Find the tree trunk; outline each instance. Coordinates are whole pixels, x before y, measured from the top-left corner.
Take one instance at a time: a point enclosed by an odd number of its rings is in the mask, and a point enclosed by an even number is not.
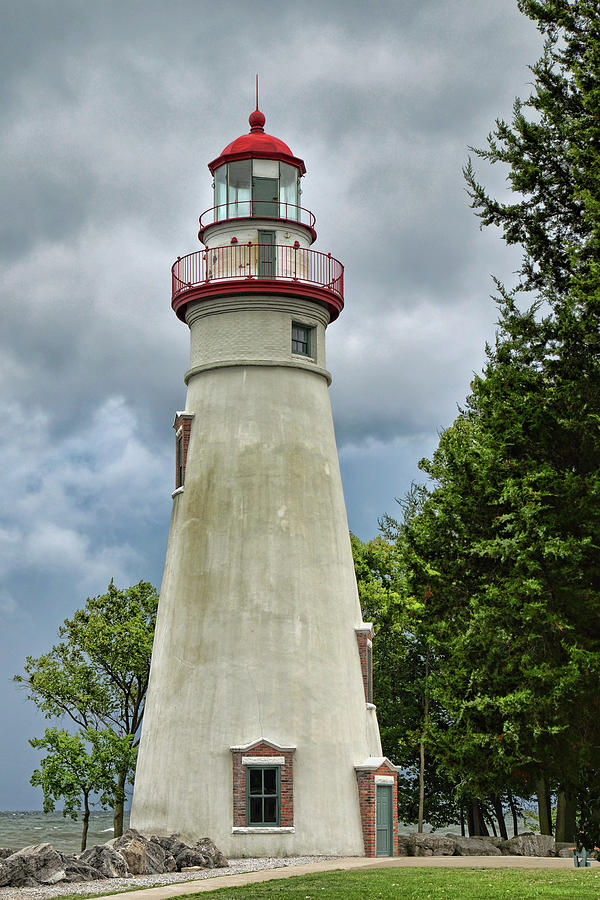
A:
[[[468,836],[473,837],[476,832],[476,822],[475,811],[476,801],[468,800],[466,805],[467,821]]]
[[[518,836],[518,820],[517,811],[512,794],[509,794],[508,801],[512,816],[513,824],[513,835],[514,837]]]
[[[536,789],[540,832],[543,835],[553,835],[552,825],[551,798],[547,780],[545,778],[541,778],[536,781],[535,785]]]
[[[495,814],[497,819],[501,837],[506,841],[508,837],[502,803],[498,795],[492,795],[492,802]]]
[[[423,833],[424,809],[424,795],[425,787],[424,783],[425,773],[425,740],[428,726],[429,704],[428,686],[429,666],[429,646],[426,651],[425,660],[425,689],[424,704],[423,727],[420,740],[419,796],[418,825],[418,833]]]
[[[555,838],[557,842],[575,842],[576,830],[576,799],[566,790],[562,789],[557,792],[557,805],[556,828]]]
[[[126,778],[127,772],[120,772],[118,775],[117,785],[118,795],[123,798],[114,805],[113,827],[114,837],[119,837],[123,834],[124,814],[124,795]]]
[[[420,757],[419,780],[419,797],[418,820],[418,833],[423,833],[424,808],[424,781],[425,759],[425,751],[423,738],[425,734],[421,734],[420,746]]]
[[[464,837],[465,835],[465,822],[464,807],[462,803],[461,802],[460,809],[460,818],[461,836]]]
[[[469,837],[480,836],[489,836],[488,830],[485,824],[482,805],[479,800],[475,799],[467,801],[467,818]]]
[[[485,823],[485,815],[483,805],[481,801],[477,801],[477,808],[478,830],[477,834],[481,836],[489,836],[489,832]]]
[[[88,800],[88,794],[84,793],[84,804],[83,827],[81,842],[81,852],[85,851],[87,842],[88,827],[89,823],[90,812]]]

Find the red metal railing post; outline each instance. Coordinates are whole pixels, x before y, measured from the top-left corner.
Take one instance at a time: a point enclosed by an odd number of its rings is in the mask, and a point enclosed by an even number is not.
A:
[[[251,251],[252,245],[252,241],[247,241],[248,253],[248,272],[247,279],[251,281],[253,277],[252,272],[252,255]]]

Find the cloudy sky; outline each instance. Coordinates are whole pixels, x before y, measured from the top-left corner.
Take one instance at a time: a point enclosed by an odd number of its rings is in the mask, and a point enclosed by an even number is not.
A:
[[[257,71],[267,131],[283,139],[307,164],[302,203],[317,215],[318,249],[329,251],[346,265],[346,309],[328,333],[328,366],[334,377],[331,392],[350,526],[364,540],[376,535],[378,515],[397,511],[395,501],[418,475],[416,462],[433,451],[439,430],[450,424],[494,332],[491,274],[510,280],[519,255],[506,249],[496,233],[482,233],[468,203],[461,174],[470,145],[481,146],[496,117],[509,117],[515,95],[525,96],[541,42],[533,24],[517,12],[515,0],[306,0],[302,4],[268,0],[98,0],[4,0],[1,36],[2,321],[1,346],[0,694],[4,727],[0,731],[0,809],[40,809],[42,796],[27,782],[38,758],[25,739],[43,732],[44,722],[11,681],[26,656],[49,649],[61,621],[114,578],[122,587],[142,579],[160,583],[170,512],[173,481],[173,412],[184,405],[189,332],[170,310],[170,266],[175,257],[197,249],[197,216],[212,203],[207,162],[247,128]],[[478,168],[495,193],[505,192],[504,172]]]

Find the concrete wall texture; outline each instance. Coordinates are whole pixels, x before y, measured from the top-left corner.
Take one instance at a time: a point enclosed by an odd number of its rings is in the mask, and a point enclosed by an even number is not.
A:
[[[229,857],[316,854],[363,855],[364,845],[355,766],[382,754],[375,710],[366,703],[355,629],[363,625],[356,586],[325,371],[325,329],[329,313],[316,303],[292,296],[223,297],[194,304],[188,311],[192,345],[186,411],[193,414],[183,492],[175,494],[131,818],[132,825],[145,833],[181,832],[188,841],[208,834]],[[254,833],[233,832],[233,761],[231,749],[262,739],[293,750],[293,830],[263,829]],[[301,357],[291,352],[292,321],[314,328],[314,358]]]

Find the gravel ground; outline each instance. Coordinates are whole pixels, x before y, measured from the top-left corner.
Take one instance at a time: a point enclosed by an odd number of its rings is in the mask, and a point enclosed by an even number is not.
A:
[[[231,859],[227,868],[213,868],[190,873],[172,873],[124,878],[106,879],[86,882],[64,883],[51,886],[0,888],[0,900],[10,900],[18,898],[36,900],[41,900],[73,894],[112,894],[134,887],[145,887],[182,882],[187,882],[231,874],[237,874],[254,871],[306,864],[337,857],[312,856],[311,857],[261,858]],[[136,898],[134,893],[132,899]]]

